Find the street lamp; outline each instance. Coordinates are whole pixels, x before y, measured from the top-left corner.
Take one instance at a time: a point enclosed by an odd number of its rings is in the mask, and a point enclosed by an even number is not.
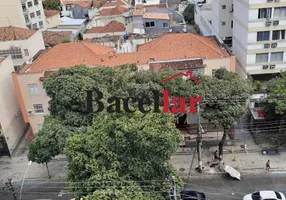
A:
[[[28,171],[29,167],[32,163],[32,161],[29,161],[28,164],[28,166],[26,170],[23,178],[21,187],[20,192],[20,200],[21,200],[23,185],[24,187],[24,182]]]

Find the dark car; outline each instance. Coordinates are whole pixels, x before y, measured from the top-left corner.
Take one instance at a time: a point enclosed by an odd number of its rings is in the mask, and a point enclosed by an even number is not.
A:
[[[181,199],[184,200],[207,200],[206,195],[204,193],[190,190],[189,189],[185,189],[180,192],[181,196]]]

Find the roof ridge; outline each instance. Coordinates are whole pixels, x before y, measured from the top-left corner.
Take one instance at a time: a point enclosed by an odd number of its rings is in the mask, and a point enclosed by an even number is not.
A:
[[[203,40],[201,40],[201,36],[197,36],[197,34],[195,37],[195,34],[191,34],[191,36],[192,36],[207,46],[219,54],[219,55],[224,56],[225,56],[222,51],[219,51],[211,46]]]

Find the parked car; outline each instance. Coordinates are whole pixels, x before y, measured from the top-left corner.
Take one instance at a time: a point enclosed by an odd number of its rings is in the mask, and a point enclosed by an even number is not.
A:
[[[259,192],[255,192],[251,194],[249,194],[245,196],[244,196],[243,200],[286,200],[286,199],[283,193],[274,191],[257,191]]]
[[[207,200],[206,195],[204,193],[191,190],[187,189],[183,189],[185,190],[182,190],[180,194],[181,194],[181,199],[184,200]]]

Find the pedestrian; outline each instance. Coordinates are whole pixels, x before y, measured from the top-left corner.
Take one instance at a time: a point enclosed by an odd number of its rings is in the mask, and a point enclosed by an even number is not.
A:
[[[269,159],[266,163],[266,170],[268,170],[269,172],[270,166],[270,161]]]
[[[218,153],[217,149],[214,153],[214,159],[217,160],[219,159]]]

